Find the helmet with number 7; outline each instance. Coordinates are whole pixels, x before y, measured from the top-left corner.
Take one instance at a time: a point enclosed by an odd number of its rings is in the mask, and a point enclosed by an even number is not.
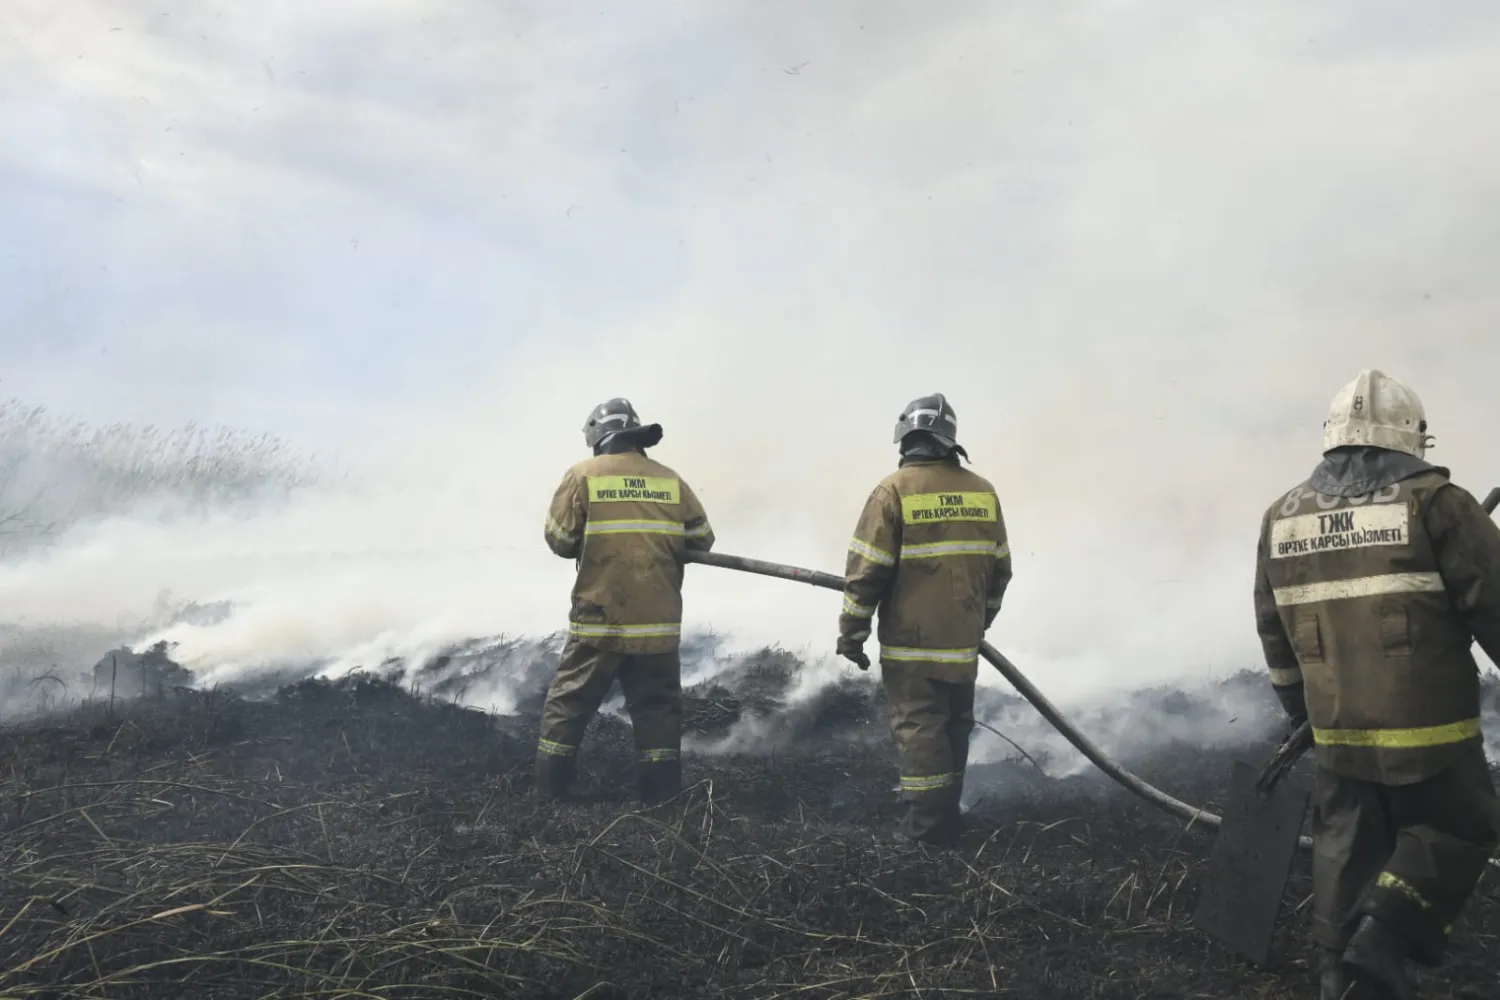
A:
[[[1424,409],[1416,394],[1408,385],[1377,370],[1365,369],[1335,395],[1324,423],[1324,452],[1346,446],[1372,446],[1396,451],[1422,458],[1433,439],[1428,435]]]
[[[894,440],[898,444],[909,435],[918,432],[929,434],[946,448],[956,447],[957,426],[956,413],[942,393],[934,393],[911,401],[902,412],[895,427]]]

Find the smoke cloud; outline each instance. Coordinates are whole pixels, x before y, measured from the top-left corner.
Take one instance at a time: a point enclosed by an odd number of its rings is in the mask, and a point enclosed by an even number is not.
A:
[[[724,550],[838,572],[859,505],[896,460],[889,429],[909,398],[937,390],[950,396],[975,469],[997,483],[1015,551],[1016,582],[990,637],[1058,701],[1223,677],[1260,662],[1248,598],[1259,514],[1316,463],[1325,402],[1363,366],[1406,378],[1425,400],[1441,460],[1476,494],[1500,480],[1488,403],[1500,353],[1500,235],[1487,208],[1500,200],[1500,143],[1490,125],[1500,89],[1500,13],[1487,4],[1203,3],[1150,13],[1116,4],[721,3],[697,9],[645,1],[624,9],[446,0],[319,8],[287,3],[126,13],[105,2],[19,0],[10,17],[1,163],[0,324],[27,337],[2,349],[17,391],[99,419],[232,419],[337,449],[352,473],[268,501],[186,510],[137,497],[0,563],[0,607],[11,622],[112,629],[142,644],[164,639],[204,684],[428,660],[475,636],[537,641],[565,625],[572,566],[544,550],[541,517],[562,470],[584,455],[579,427],[590,405],[621,393],[667,432],[654,456],[678,469],[703,499]],[[832,677],[837,595],[693,566],[688,572],[686,626],[742,652],[778,642]],[[143,625],[163,594],[233,606],[222,620]],[[486,706],[515,700],[498,687],[463,695]]]

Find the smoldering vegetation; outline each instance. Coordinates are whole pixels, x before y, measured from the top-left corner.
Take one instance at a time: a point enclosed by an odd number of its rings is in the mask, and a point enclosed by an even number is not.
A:
[[[0,730],[7,768],[0,780],[0,995],[11,997],[786,997],[841,998],[987,996],[1067,998],[1305,997],[1311,988],[1307,859],[1297,861],[1271,967],[1252,970],[1197,932],[1190,921],[1211,840],[1155,812],[1055,750],[1026,707],[1002,691],[984,691],[965,841],[957,851],[898,850],[886,836],[896,817],[894,760],[878,684],[856,671],[827,677],[782,649],[729,657],[705,639],[688,645],[686,792],[675,802],[646,811],[634,804],[629,724],[607,711],[592,724],[581,759],[580,801],[543,806],[529,795],[537,713],[556,650],[555,641],[467,643],[420,665],[380,663],[352,676],[208,691],[167,684],[168,650],[136,668],[164,682],[135,694],[116,693]],[[1233,759],[1260,760],[1280,735],[1262,677],[1252,672],[1190,690],[1141,692],[1075,714],[1139,772],[1181,797],[1213,807]],[[1487,997],[1500,971],[1500,885],[1491,871],[1455,935],[1453,963],[1428,985],[1433,998]],[[504,715],[466,706],[497,687],[497,675],[515,689]]]
[[[0,400],[0,557],[24,555],[50,543],[66,530],[103,516],[137,511],[142,504],[155,503],[176,512],[223,510],[239,504],[280,499],[330,479],[329,471],[316,456],[302,452],[289,442],[269,434],[252,434],[229,428],[188,424],[171,428],[120,422],[98,426],[18,399]]]
[[[234,614],[228,602],[191,603],[164,593],[147,616],[88,626],[23,620],[0,627],[0,998],[244,997],[845,998],[996,996],[1067,998],[1305,997],[1311,989],[1307,859],[1296,863],[1271,968],[1251,970],[1197,932],[1190,921],[1211,843],[1208,836],[1152,811],[1102,777],[1007,687],[981,687],[966,800],[971,829],[958,851],[897,850],[887,836],[897,817],[895,758],[877,677],[777,649],[737,652],[708,635],[684,643],[686,792],[652,811],[633,802],[633,741],[616,696],[591,727],[582,756],[578,803],[541,806],[530,795],[537,719],[561,637],[480,636],[411,660],[286,662],[237,673],[237,684],[208,686],[149,638],[178,622],[210,628]],[[36,414],[19,424],[0,413],[0,501],[13,513],[1,556],[16,560],[47,546],[57,529],[155,502],[217,508],[286,495],[316,478],[289,450],[248,446],[243,462],[227,461],[196,432],[92,431]],[[1130,767],[1179,797],[1214,808],[1234,759],[1261,761],[1283,733],[1280,712],[1259,670],[1230,677],[1063,706],[1076,723]],[[1500,887],[1492,870],[1455,935],[1453,964],[1430,984],[1433,998],[1485,997],[1500,973]],[[1500,684],[1486,684],[1488,735],[1500,735]]]
[[[0,400],[0,560],[12,565],[45,554],[60,538],[111,517],[169,518],[247,509],[264,510],[316,486],[338,481],[343,475],[324,460],[276,436],[191,423],[169,428],[125,422],[94,424],[18,399]],[[175,623],[219,621],[229,611],[225,604],[202,605],[162,590],[146,614],[91,618],[69,614],[41,620],[15,620],[7,608],[0,622],[0,719],[12,719],[81,704],[100,694],[93,672],[86,670],[106,649],[127,652],[131,641]]]
[[[809,663],[787,648],[738,651],[713,634],[687,636],[681,649],[689,749],[704,755],[777,753],[810,741],[886,742],[886,705],[876,669],[865,674],[840,661]],[[1286,720],[1262,669],[1245,669],[1231,675],[1186,686],[1166,685],[1107,695],[1063,706],[1071,720],[1109,753],[1128,762],[1198,750],[1253,749],[1279,741],[1286,733]],[[176,664],[166,643],[144,646],[124,642],[96,657],[105,634],[100,630],[14,630],[0,647],[0,686],[11,718],[201,686],[195,674]],[[415,695],[509,716],[538,715],[565,639],[561,633],[543,637],[481,636],[440,649],[420,660],[393,659],[355,664],[352,672],[400,687]],[[1091,764],[1019,695],[981,664],[982,678],[976,701],[972,764],[1019,763],[1048,778],[1096,777]],[[331,680],[332,662],[311,661],[246,672],[240,681],[214,687],[251,700],[272,697],[285,686],[309,679]],[[214,625],[233,614],[229,602],[203,603],[162,604],[153,622]],[[1491,669],[1481,676],[1486,737],[1492,756],[1500,756],[1500,674]],[[617,689],[601,708],[606,716],[623,717],[623,700]]]

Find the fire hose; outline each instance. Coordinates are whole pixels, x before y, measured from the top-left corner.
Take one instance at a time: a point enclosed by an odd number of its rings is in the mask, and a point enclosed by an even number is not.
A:
[[[980,653],[1037,711],[1083,755],[1106,775],[1148,803],[1195,826],[1215,830],[1221,825],[1221,817],[1186,803],[1153,786],[1114,760],[1069,721],[1055,705],[1006,657],[987,641],[981,641]],[[846,588],[845,578],[833,574],[782,564],[715,552],[688,551],[684,557],[690,562],[793,581],[840,592]],[[1298,753],[1299,728],[1283,745],[1273,763],[1285,770]],[[1486,509],[1491,511],[1500,501],[1500,487],[1485,500]],[[1299,845],[1306,850],[1313,848],[1312,839],[1306,835],[1299,837]],[[1491,864],[1500,866],[1500,859],[1491,859]]]
[[[1116,762],[1071,723],[1051,701],[1006,657],[988,642],[982,641],[979,653],[1075,747],[1104,773],[1140,797],[1170,814],[1210,829],[1217,829],[1221,821],[1218,816],[1190,805],[1156,788]],[[690,551],[686,554],[687,561],[799,582],[841,592],[845,589],[846,579],[837,575],[722,553]]]

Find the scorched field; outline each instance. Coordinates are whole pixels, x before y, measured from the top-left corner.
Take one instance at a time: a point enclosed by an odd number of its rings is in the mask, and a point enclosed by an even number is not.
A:
[[[878,686],[858,676],[788,705],[798,665],[771,651],[690,692],[687,721],[692,743],[681,800],[644,812],[633,803],[629,727],[607,714],[593,725],[583,757],[582,803],[539,806],[530,795],[534,731],[545,662],[522,679],[529,691],[516,713],[496,717],[373,675],[245,693],[159,689],[131,700],[101,698],[0,733],[5,762],[0,830],[0,995],[6,998],[509,997],[604,1000],[616,998],[865,998],[999,996],[1040,999],[1303,998],[1313,995],[1306,857],[1294,869],[1271,967],[1254,970],[1194,930],[1191,917],[1212,839],[1150,810],[1091,771],[1064,778],[1036,751],[972,769],[970,829],[960,850],[901,849],[892,843],[895,766]],[[1491,871],[1456,934],[1451,965],[1427,984],[1431,998],[1493,998],[1500,973],[1500,882]],[[1235,757],[1259,762],[1275,743],[1276,734],[1237,752],[1167,744],[1129,763],[1180,798],[1212,805]],[[1193,694],[1151,694],[1157,720],[1200,710]],[[1218,694],[1248,701],[1270,697],[1258,676],[1241,676]],[[723,736],[754,731],[739,752]]]

